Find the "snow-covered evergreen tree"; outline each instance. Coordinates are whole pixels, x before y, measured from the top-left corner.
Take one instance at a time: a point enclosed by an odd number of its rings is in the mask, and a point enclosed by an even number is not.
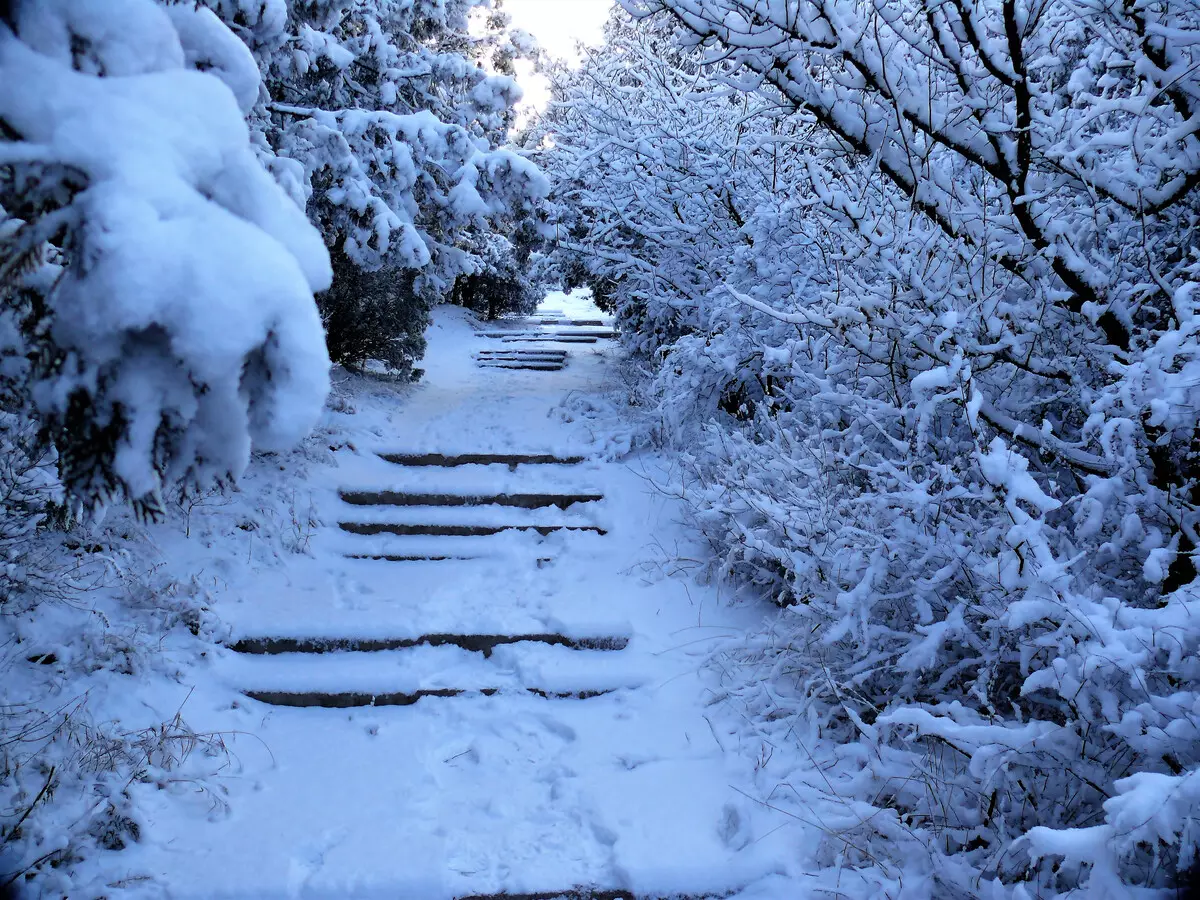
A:
[[[310,218],[320,229],[334,259],[335,285],[319,299],[335,361],[356,365],[375,357],[404,372],[423,352],[423,333],[430,303],[447,299],[459,278],[482,271],[498,235],[504,237],[530,215],[547,186],[537,169],[520,155],[503,147],[521,93],[511,75],[513,58],[530,51],[526,35],[508,32],[507,17],[478,0],[314,0],[286,5],[249,0],[205,0],[246,42],[262,70],[265,87],[253,111],[261,148],[280,179],[305,200]],[[472,16],[481,18],[482,26],[472,31]]]
[[[146,514],[158,513],[164,488],[178,482],[195,485],[236,477],[247,463],[251,447],[276,448],[304,436],[320,410],[328,385],[328,362],[312,292],[330,286],[330,262],[317,233],[256,158],[242,113],[258,90],[257,74],[242,43],[206,11],[180,6],[167,11],[148,0],[17,0],[0,8],[0,287],[0,369],[6,413],[36,416],[45,439],[55,448],[61,481],[74,500],[93,506],[123,496]]]

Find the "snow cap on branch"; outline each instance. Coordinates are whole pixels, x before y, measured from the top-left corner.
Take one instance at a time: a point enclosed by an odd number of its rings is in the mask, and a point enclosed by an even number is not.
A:
[[[60,449],[65,484],[79,499],[100,504],[121,493],[153,513],[164,487],[180,478],[192,484],[240,474],[254,445],[274,449],[301,438],[315,422],[328,387],[328,360],[312,293],[330,285],[330,261],[318,234],[256,159],[240,109],[257,90],[234,37],[206,11],[166,12],[149,0],[23,0],[17,6],[16,33],[0,26],[0,83],[29,85],[27,90],[0,92],[0,120],[21,139],[1,146],[31,164],[53,164],[81,173],[86,183],[50,221],[65,230],[63,269],[48,297],[47,357],[56,361],[36,371],[32,399]],[[223,78],[186,68],[185,61],[219,65]],[[187,54],[173,20],[184,25]]]

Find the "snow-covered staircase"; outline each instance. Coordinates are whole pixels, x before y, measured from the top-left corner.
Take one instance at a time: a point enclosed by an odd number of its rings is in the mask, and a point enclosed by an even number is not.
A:
[[[336,451],[339,465],[321,487],[318,528],[308,549],[268,580],[229,587],[219,613],[231,626],[226,646],[212,656],[207,683],[188,701],[194,726],[236,742],[237,768],[227,817],[178,820],[178,802],[165,800],[130,859],[127,875],[177,898],[382,898],[410,900],[689,900],[741,897],[743,888],[778,871],[782,832],[730,785],[749,785],[754,758],[738,753],[738,738],[714,716],[699,665],[716,642],[739,633],[711,590],[655,570],[658,541],[679,547],[678,513],[645,485],[645,473],[592,455],[586,428],[570,428],[556,412],[565,394],[600,390],[606,382],[603,336],[570,334],[599,345],[578,349],[570,364],[523,377],[479,368],[487,362],[532,362],[525,353],[488,354],[494,341],[457,312],[440,312],[430,336],[429,373],[385,427],[364,429],[371,443]],[[592,317],[544,311],[517,331],[537,351],[565,328],[598,331]],[[565,361],[568,354],[546,352],[539,359]],[[798,894],[753,894],[755,900]]]
[[[569,317],[559,311],[527,317],[506,317],[480,326],[479,333],[486,339],[499,341],[506,346],[500,350],[483,349],[476,352],[475,359],[480,367],[512,370],[553,372],[562,370],[567,365],[568,351],[561,347],[549,347],[545,345],[594,345],[600,341],[614,339],[618,334],[608,319],[601,317],[589,318]]]
[[[588,699],[639,683],[626,674],[606,672],[607,662],[596,655],[625,649],[629,637],[617,634],[575,636],[553,633],[524,634],[440,633],[413,636],[364,638],[331,636],[242,636],[231,648],[242,656],[227,669],[253,699],[278,706],[331,708],[405,706],[426,698],[448,698],[474,693],[485,696],[517,691],[543,698]],[[460,559],[461,543],[444,549],[433,538],[486,538],[512,532],[530,532],[544,538],[557,532],[608,533],[583,513],[605,500],[598,491],[483,492],[472,490],[426,492],[380,488],[342,490],[341,531],[360,536],[386,535],[425,538],[421,555],[350,553],[353,558],[432,562]],[[408,467],[473,470],[495,468],[508,470],[579,465],[584,457],[536,453],[383,453],[379,457],[393,464]],[[503,667],[491,661],[498,646],[508,649]]]
[[[379,458],[406,469],[404,480],[411,484],[421,476],[412,470],[440,470],[437,483],[450,485],[447,489],[431,493],[416,487],[404,489],[342,490],[338,526],[344,533],[375,541],[350,540],[345,546],[345,555],[355,558],[438,561],[471,558],[498,553],[506,555],[519,548],[510,543],[491,546],[483,539],[527,533],[539,539],[558,532],[603,535],[608,531],[597,518],[597,505],[605,499],[598,491],[536,491],[513,492],[482,490],[472,485],[484,485],[506,472],[558,469],[583,463],[585,457],[544,453],[460,453],[454,454],[381,452]],[[539,540],[524,542],[520,547],[536,550]],[[534,557],[544,561],[550,557],[543,555]]]
[[[542,350],[522,348],[508,350],[483,350],[478,352],[475,357],[480,367],[487,368],[518,369],[540,371],[559,371],[565,367],[568,354],[567,350]]]

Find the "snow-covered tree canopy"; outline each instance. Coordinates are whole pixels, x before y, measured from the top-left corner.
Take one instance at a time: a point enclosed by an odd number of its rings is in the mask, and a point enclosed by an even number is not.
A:
[[[533,133],[553,182],[561,270],[613,304],[659,398],[661,436],[684,450],[695,514],[730,572],[788,604],[777,629],[752,650],[740,694],[765,723],[795,713],[766,738],[792,741],[797,728],[829,741],[828,779],[797,805],[862,803],[852,821],[830,838],[839,862],[934,880],[943,896],[976,896],[995,879],[996,897],[1088,887],[1094,896],[1128,897],[1133,883],[1161,885],[1192,860],[1200,760],[1200,612],[1193,555],[1200,544],[1197,218],[1200,208],[1200,9],[1193,3],[744,0],[621,0],[633,17],[614,16],[605,49],[554,85],[556,103]],[[777,666],[763,689],[763,660]]]
[[[0,299],[3,303],[3,372],[9,408],[28,403],[57,450],[63,484],[76,499],[92,506],[123,495],[150,515],[160,509],[162,488],[176,481],[197,484],[238,476],[253,446],[272,449],[301,438],[316,420],[328,386],[328,361],[312,292],[328,288],[332,271],[319,235],[255,156],[241,107],[257,93],[257,75],[241,42],[208,11],[181,6],[165,10],[149,0],[20,0],[0,6]],[[238,77],[225,82],[204,69],[223,67]]]
[[[523,34],[507,31],[507,17],[488,10],[483,0],[311,0],[286,4],[279,0],[204,0],[245,42],[261,70],[266,90],[257,95],[241,89],[240,64],[221,67],[251,109],[260,151],[276,174],[300,196],[334,256],[347,258],[333,292],[322,301],[327,323],[346,318],[338,307],[360,302],[366,286],[355,272],[388,271],[407,284],[409,315],[394,320],[397,341],[420,339],[428,302],[446,297],[458,278],[484,268],[479,252],[528,217],[548,187],[535,166],[504,146],[520,91],[511,75],[512,58],[529,52]],[[484,17],[483,27],[472,33],[472,15]]]

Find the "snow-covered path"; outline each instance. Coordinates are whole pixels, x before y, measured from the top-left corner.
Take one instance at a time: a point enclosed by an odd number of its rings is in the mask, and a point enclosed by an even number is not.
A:
[[[712,698],[700,665],[715,642],[737,636],[750,615],[720,607],[715,590],[669,574],[661,563],[686,548],[673,503],[647,487],[652,458],[630,465],[592,459],[595,435],[550,413],[569,392],[597,392],[609,377],[603,330],[591,321],[568,329],[600,337],[598,343],[540,340],[553,323],[480,335],[457,311],[439,311],[432,333],[427,376],[370,445],[346,448],[312,491],[323,526],[311,536],[311,552],[274,576],[227,590],[218,614],[232,626],[229,647],[205,668],[187,708],[193,727],[225,732],[239,766],[228,805],[207,818],[166,792],[152,793],[143,841],[120,854],[123,869],[152,895],[179,897],[379,897],[426,900],[495,895],[553,897],[580,885],[606,897],[725,896],[772,897],[793,835],[738,791],[753,781],[755,759],[705,708]],[[520,348],[537,351],[533,369],[508,367],[522,363]]]

